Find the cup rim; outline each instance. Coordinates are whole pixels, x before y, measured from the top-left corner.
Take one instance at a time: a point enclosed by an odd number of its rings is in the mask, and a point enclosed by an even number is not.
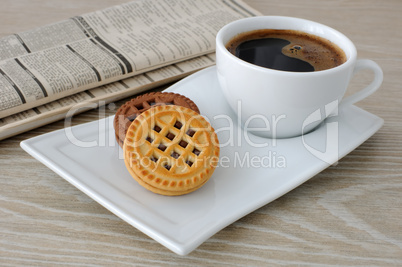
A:
[[[216,51],[220,50],[224,55],[249,68],[252,68],[258,71],[263,71],[263,72],[287,75],[312,75],[310,76],[327,74],[345,69],[355,62],[357,57],[357,50],[354,44],[347,36],[335,29],[326,25],[313,21],[301,18],[286,16],[255,16],[253,17],[243,18],[229,23],[222,27],[218,32],[216,38]],[[350,51],[350,56],[347,55],[347,60],[343,64],[329,69],[317,71],[305,72],[296,72],[272,69],[256,65],[245,61],[237,57],[228,51],[225,46],[226,45],[223,41],[225,32],[232,28],[253,20],[256,21],[279,20],[295,21],[303,23],[308,23],[314,26],[324,28],[325,30],[330,32],[339,39],[341,39],[347,43],[343,45],[336,44],[347,54],[344,47],[348,45],[348,51]],[[229,41],[238,34],[249,31],[263,29],[264,27],[252,27],[248,30],[239,32],[229,37]],[[289,27],[284,27],[283,30],[297,30],[304,31],[310,34],[319,36],[328,40],[329,39],[315,33],[304,30],[297,29],[293,29]],[[269,29],[269,27],[265,27],[265,29]],[[276,27],[275,29],[281,29]]]

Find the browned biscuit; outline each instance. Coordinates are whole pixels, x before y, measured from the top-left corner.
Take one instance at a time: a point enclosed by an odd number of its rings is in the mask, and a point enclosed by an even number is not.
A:
[[[165,105],[176,105],[185,107],[193,110],[198,113],[200,113],[198,107],[193,101],[186,97],[182,95],[176,93],[166,92],[153,92],[141,95],[127,102],[118,109],[115,116],[114,121],[114,127],[115,131],[116,139],[120,146],[123,147],[124,139],[128,128],[132,122],[138,115],[154,106]]]
[[[125,164],[129,172],[138,183],[152,192],[164,195],[183,195],[196,190],[204,185],[210,178],[218,163],[220,150],[217,135],[211,125],[202,116],[187,108],[174,105],[155,106],[141,114],[131,123],[127,132],[123,147]]]

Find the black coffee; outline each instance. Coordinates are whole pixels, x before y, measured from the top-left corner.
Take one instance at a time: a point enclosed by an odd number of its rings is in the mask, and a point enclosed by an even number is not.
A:
[[[244,33],[235,37],[226,44],[226,48],[233,54],[243,60],[256,65],[272,69],[297,72],[307,72],[318,71],[332,68],[343,64],[346,60],[346,55],[338,46],[326,39],[300,31],[288,30],[263,29]]]

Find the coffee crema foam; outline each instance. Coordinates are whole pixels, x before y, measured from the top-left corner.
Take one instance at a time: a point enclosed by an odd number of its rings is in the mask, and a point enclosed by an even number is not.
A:
[[[335,44],[324,38],[300,31],[294,30],[261,29],[242,33],[236,36],[225,45],[228,51],[240,58],[250,63],[264,67],[281,70],[306,72],[311,71],[320,71],[336,67],[346,62],[347,58],[343,50]],[[292,61],[291,58],[298,59]],[[299,60],[304,62],[295,62]]]

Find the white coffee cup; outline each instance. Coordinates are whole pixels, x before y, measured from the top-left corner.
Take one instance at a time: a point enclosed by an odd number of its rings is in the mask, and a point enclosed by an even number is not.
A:
[[[263,16],[242,19],[228,24],[219,31],[216,38],[217,73],[220,86],[227,101],[237,116],[241,116],[242,127],[254,134],[265,137],[274,138],[286,138],[299,136],[312,130],[327,117],[338,108],[338,104],[350,105],[363,99],[377,90],[381,85],[383,78],[382,69],[372,60],[357,60],[356,46],[343,34],[327,26],[315,22],[297,18],[276,16]],[[259,29],[286,29],[302,31],[322,37],[336,44],[345,52],[347,59],[345,63],[330,69],[312,72],[294,72],[275,70],[262,67],[243,61],[229,52],[225,46],[230,40],[238,34]],[[363,69],[368,69],[374,71],[374,79],[367,87],[352,95],[342,99],[353,75]],[[311,114],[321,109],[323,114],[320,119],[311,120]]]

